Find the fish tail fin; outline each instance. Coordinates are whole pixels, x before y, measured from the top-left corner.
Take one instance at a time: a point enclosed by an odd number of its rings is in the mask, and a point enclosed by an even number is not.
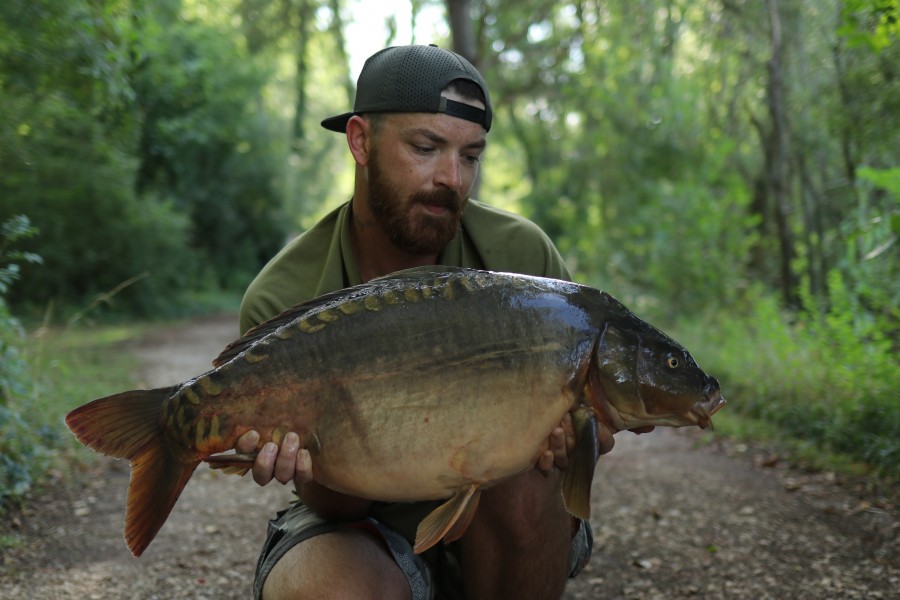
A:
[[[126,506],[125,539],[128,546],[134,556],[140,556],[162,527],[187,482],[200,462],[199,458],[189,462],[173,457],[170,446],[164,443],[162,439],[156,439],[139,452],[131,461],[131,477],[128,490]]]
[[[102,454],[130,460],[131,472],[126,505],[125,539],[128,546],[134,556],[140,556],[162,526],[185,485],[200,462],[199,458],[177,454],[165,436],[161,420],[162,402],[172,395],[175,389],[170,387],[151,390],[134,390],[98,399],[72,411],[66,417],[66,424],[81,443]]]
[[[594,472],[599,452],[599,442],[595,412],[585,406],[572,411],[572,420],[576,438],[576,445],[563,476],[563,494],[567,510],[573,515],[586,520],[590,518],[590,495]]]

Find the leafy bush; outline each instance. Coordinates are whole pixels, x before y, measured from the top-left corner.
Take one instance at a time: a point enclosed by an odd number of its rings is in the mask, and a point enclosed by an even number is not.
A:
[[[829,286],[832,305],[824,312],[811,308],[800,314],[787,313],[781,309],[779,301],[770,295],[758,292],[753,294],[742,317],[722,314],[679,325],[679,335],[705,368],[719,379],[729,404],[726,410],[770,423],[790,438],[810,444],[824,451],[845,454],[872,465],[889,474],[900,475],[900,366],[888,335],[889,324],[872,316],[859,318],[864,312],[850,306],[850,298],[839,275],[832,273]]]
[[[58,439],[46,425],[38,426],[28,422],[20,413],[4,405],[0,405],[0,512],[13,501],[25,494],[31,487],[38,475],[46,469],[51,449],[58,443]]]
[[[242,289],[283,241],[284,220],[279,217],[273,119],[258,115],[261,90],[270,72],[245,52],[234,35],[223,35],[222,25],[180,18],[166,7],[112,10],[86,0],[0,3],[0,136],[0,220],[25,211],[42,232],[40,251],[48,268],[31,271],[6,299],[21,316],[39,316],[49,306],[78,307],[115,296],[116,310],[138,316],[167,316],[188,308],[186,294],[197,290]]]
[[[28,364],[21,352],[24,333],[18,321],[9,312],[4,297],[11,285],[19,276],[19,264],[10,261],[16,260],[34,263],[40,262],[40,258],[36,255],[12,249],[11,245],[23,239],[34,236],[37,232],[30,224],[28,218],[22,215],[16,215],[0,225],[0,510],[8,500],[21,495],[30,487],[33,474],[42,470],[47,448],[51,440],[44,429],[34,427],[25,420],[10,402],[13,397],[26,397],[32,393],[33,381]]]
[[[18,321],[10,314],[5,301],[5,297],[13,282],[20,277],[20,265],[14,261],[20,261],[32,263],[41,263],[41,258],[37,255],[13,249],[11,245],[19,240],[33,237],[38,231],[30,225],[29,219],[23,215],[16,215],[0,225],[0,405],[5,405],[11,393],[23,393],[27,380],[27,366],[20,352],[21,341],[24,333]]]

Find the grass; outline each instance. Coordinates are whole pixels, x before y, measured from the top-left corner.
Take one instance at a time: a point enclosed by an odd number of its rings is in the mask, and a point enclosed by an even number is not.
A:
[[[68,328],[61,330],[41,330],[29,337],[27,352],[36,384],[35,393],[28,401],[27,409],[40,423],[57,429],[62,437],[71,438],[63,423],[64,416],[70,410],[95,398],[126,389],[132,384],[138,364],[135,358],[122,350],[146,333],[152,327],[146,323],[137,325],[92,327],[88,329]]]
[[[714,416],[715,434],[738,442],[763,446],[770,452],[776,454],[781,459],[795,466],[814,471],[831,472],[854,477],[873,475],[876,470],[871,466],[848,454],[830,451],[807,439],[790,437],[774,423],[751,417],[736,411],[730,412],[726,409]]]
[[[94,460],[93,453],[76,450],[81,447],[65,426],[64,417],[72,409],[90,400],[129,388],[134,379],[137,362],[124,348],[147,332],[150,324],[131,326],[52,329],[42,329],[24,338],[22,351],[27,367],[25,382],[19,391],[0,406],[0,515],[6,507],[18,502],[29,493],[51,479],[50,473],[64,471],[75,464]]]

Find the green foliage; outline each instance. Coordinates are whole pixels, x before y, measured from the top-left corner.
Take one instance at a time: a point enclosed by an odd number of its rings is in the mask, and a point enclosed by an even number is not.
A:
[[[834,409],[829,416],[834,425],[822,436],[831,446],[841,451],[858,455],[870,463],[885,466],[900,466],[900,364],[897,360],[887,321],[869,313],[859,305],[860,297],[847,288],[843,278],[837,270],[829,275],[829,296],[831,303],[827,310],[821,312],[810,296],[805,300],[809,307],[805,320],[811,338],[819,343],[821,360],[829,366],[823,375],[823,382],[831,393],[838,397],[833,403]]]
[[[818,303],[828,302],[842,306],[861,322],[878,321],[883,328],[883,335],[896,344],[900,343],[900,246],[897,242],[900,235],[900,168],[878,169],[864,167],[859,169],[858,193],[864,200],[854,218],[849,219],[843,224],[842,259],[837,263],[836,272],[831,273],[826,300],[816,299]]]
[[[127,343],[145,334],[150,324],[137,326],[95,326],[88,328],[69,326],[63,329],[43,328],[34,334],[19,340],[19,348],[27,378],[22,386],[11,394],[8,405],[0,405],[0,512],[6,506],[21,500],[22,496],[45,481],[48,469],[62,466],[72,459],[68,449],[79,446],[64,424],[63,417],[72,408],[117,389],[127,389],[134,386],[132,378],[137,364],[132,353],[123,351]]]
[[[768,294],[757,292],[750,296],[745,316],[738,318],[734,314],[709,316],[701,320],[685,319],[679,322],[679,338],[696,350],[695,354],[705,369],[719,379],[729,404],[726,408],[769,423],[794,440],[802,440],[824,452],[838,452],[868,463],[895,477],[900,471],[900,364],[885,333],[885,323],[871,318],[861,319],[839,275],[835,271],[829,280],[835,303],[824,313],[813,307],[799,319],[783,311],[778,301]]]
[[[24,215],[15,215],[0,225],[0,298],[4,297],[8,292],[13,281],[17,280],[20,275],[20,266],[15,261],[21,261],[34,264],[39,264],[43,261],[39,255],[11,248],[18,240],[34,237],[39,230],[31,226],[30,219]]]
[[[13,246],[20,241],[37,235],[38,230],[30,225],[30,221],[26,215],[16,215],[0,224],[0,406],[5,406],[12,394],[23,393],[28,384],[28,371],[20,349],[24,333],[20,324],[9,312],[5,299],[13,282],[20,278],[20,265],[16,261],[22,261],[39,265],[42,259],[38,255],[20,250]]]
[[[221,287],[244,288],[261,265],[276,252],[284,240],[275,185],[275,161],[270,138],[277,137],[276,124],[259,111],[258,97],[272,70],[246,54],[234,33],[222,36],[222,26],[212,26],[197,19],[168,19],[164,16],[142,22],[141,35],[133,50],[140,56],[133,82],[138,106],[144,116],[138,150],[140,162],[135,185],[139,194],[153,194],[171,199],[176,209],[190,218],[187,242],[210,268]]]
[[[44,478],[46,470],[58,459],[58,451],[70,437],[60,418],[67,410],[94,397],[100,397],[106,390],[125,387],[133,367],[133,359],[117,350],[121,341],[133,336],[136,330],[106,328],[81,332],[71,329],[60,333],[42,329],[41,334],[27,337],[19,321],[11,315],[3,298],[11,282],[20,276],[12,260],[40,263],[40,257],[23,251],[16,246],[38,233],[26,216],[18,215],[0,225],[0,278],[5,284],[0,290],[0,512],[11,503],[17,501]]]
[[[40,256],[14,248],[15,243],[38,234],[25,215],[17,215],[0,224],[0,511],[8,498],[20,496],[30,488],[33,474],[42,471],[46,454],[46,429],[34,426],[21,417],[21,412],[12,405],[11,398],[29,396],[33,387],[33,379],[30,368],[23,354],[24,332],[18,321],[9,313],[5,298],[13,281],[19,278],[19,264],[11,262],[19,260],[40,264]]]
[[[24,332],[18,320],[11,315],[4,299],[0,295],[0,405],[6,405],[12,395],[25,393],[30,374],[21,352],[21,348]]]
[[[655,309],[666,318],[715,305],[722,309],[735,306],[746,289],[746,258],[757,238],[754,232],[755,218],[748,214],[749,195],[737,176],[729,172],[727,162],[730,152],[724,145],[719,152],[705,158],[701,167],[690,169],[690,176],[635,183],[633,195],[637,201],[632,210],[622,214],[603,249],[609,258],[606,273],[622,291],[658,298],[661,305]]]
[[[843,22],[837,33],[845,37],[851,47],[866,45],[876,52],[881,50],[893,43],[900,33],[900,2],[896,0],[844,0],[841,15]]]
[[[170,204],[147,198],[138,200],[127,182],[128,166],[107,156],[108,164],[102,164],[100,156],[92,171],[73,171],[66,160],[45,160],[40,166],[41,175],[59,184],[54,190],[18,189],[19,193],[6,199],[3,208],[15,212],[27,207],[35,223],[43,231],[39,246],[47,268],[32,269],[10,297],[21,304],[28,300],[39,310],[56,299],[81,304],[144,271],[150,275],[142,285],[128,290],[119,298],[136,313],[151,314],[165,305],[170,294],[183,290],[197,273],[197,260],[184,244],[188,229],[187,218],[173,210]]]
[[[881,259],[882,255],[890,256],[889,251],[894,248],[894,258],[896,258],[896,244],[900,231],[900,167],[888,169],[875,169],[868,167],[863,167],[858,170],[859,179],[869,184],[863,192],[873,197],[877,212],[864,227],[859,228],[856,233],[861,236],[867,236],[862,241],[873,245],[863,255],[864,260]],[[897,262],[893,260],[893,266],[898,267]],[[893,282],[898,283],[896,278],[892,278]],[[885,274],[890,277],[891,273]]]
[[[0,405],[0,512],[11,502],[24,495],[44,472],[49,464],[50,452],[58,444],[58,433],[45,425],[36,425],[26,420],[21,413],[13,410],[4,405]]]
[[[284,236],[278,216],[273,149],[267,141],[273,127],[271,119],[253,109],[269,72],[243,55],[239,38],[226,24],[184,19],[160,6],[105,3],[13,0],[0,6],[0,132],[0,220],[26,210],[43,233],[40,250],[49,268],[31,271],[9,297],[14,306],[42,313],[47,305],[84,306],[136,279],[115,296],[117,310],[143,315],[164,314],[177,308],[189,290],[220,287],[243,288],[260,265],[274,253]]]

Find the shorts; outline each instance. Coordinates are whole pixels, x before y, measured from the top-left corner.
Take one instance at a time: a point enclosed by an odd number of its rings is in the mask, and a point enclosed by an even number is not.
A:
[[[254,600],[260,600],[266,578],[274,566],[292,547],[312,537],[346,527],[362,528],[381,537],[397,564],[408,580],[413,600],[431,600],[435,598],[461,597],[461,577],[458,560],[453,550],[454,544],[440,544],[427,553],[430,560],[426,561],[425,556],[415,554],[409,541],[390,527],[371,517],[352,523],[337,523],[322,519],[300,502],[296,502],[288,508],[280,512],[269,522],[267,535],[257,565],[253,589]],[[589,523],[579,519],[577,529],[572,537],[569,570],[569,578],[577,576],[588,562],[592,553],[593,539]]]

